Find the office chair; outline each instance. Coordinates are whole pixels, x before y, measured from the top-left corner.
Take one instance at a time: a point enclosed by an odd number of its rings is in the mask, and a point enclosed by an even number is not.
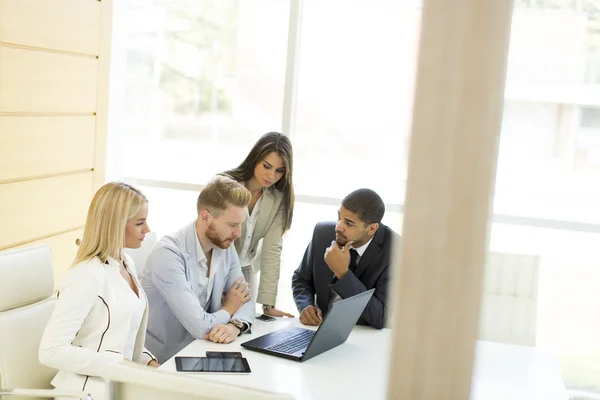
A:
[[[26,399],[58,397],[70,397],[84,399],[90,399],[85,393],[58,391],[53,389],[50,383],[56,371],[40,364],[38,360],[38,352],[42,334],[54,308],[56,298],[53,294],[54,288],[54,280],[50,245],[38,245],[30,247],[0,252],[0,399],[7,400],[11,396],[20,399]]]
[[[241,399],[248,400],[293,400],[293,396],[256,389],[246,388],[238,385],[213,381],[197,376],[191,376],[187,374],[163,371],[149,367],[124,362],[106,368],[103,375],[107,383],[107,400],[160,400],[164,399],[175,400],[237,400]]]
[[[147,259],[152,250],[157,243],[158,240],[155,232],[148,232],[140,248],[136,249],[125,248],[124,252],[131,257],[134,263],[137,275],[140,280],[141,280]]]
[[[538,289],[540,256],[489,252],[486,263],[481,310],[479,339],[489,341],[529,346],[535,346],[536,336]]]

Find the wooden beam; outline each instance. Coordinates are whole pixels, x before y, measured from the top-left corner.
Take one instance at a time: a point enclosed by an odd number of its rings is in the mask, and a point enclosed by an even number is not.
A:
[[[485,256],[488,240],[488,224],[492,203],[501,119],[512,6],[512,0],[424,0],[417,74],[403,233],[403,248],[394,282],[392,362],[388,390],[388,399],[469,399],[475,342],[478,330],[479,309]]]

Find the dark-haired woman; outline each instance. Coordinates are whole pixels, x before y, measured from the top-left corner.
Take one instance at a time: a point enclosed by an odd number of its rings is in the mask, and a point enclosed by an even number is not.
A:
[[[276,301],[281,262],[283,235],[291,226],[294,206],[294,193],[292,180],[293,158],[291,141],[281,133],[271,132],[260,137],[243,162],[236,168],[222,173],[239,182],[243,182],[252,194],[252,199],[247,209],[246,220],[242,227],[242,233],[235,243],[245,279],[249,284],[256,302],[263,305],[263,313],[273,316],[294,317],[276,308]],[[256,275],[260,270],[260,282],[257,282]],[[262,239],[262,247],[258,246]]]

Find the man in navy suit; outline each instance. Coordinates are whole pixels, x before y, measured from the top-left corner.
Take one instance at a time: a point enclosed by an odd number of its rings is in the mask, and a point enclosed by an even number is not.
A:
[[[384,203],[377,193],[369,189],[358,189],[345,197],[339,210],[337,222],[321,222],[316,225],[312,239],[306,250],[302,262],[292,277],[292,286],[295,303],[300,313],[300,321],[307,325],[319,325],[330,304],[340,298],[347,298],[374,288],[375,292],[359,319],[358,324],[371,326],[380,330],[386,324],[389,272],[392,258],[391,254],[397,235],[389,228],[381,223],[385,210]]]

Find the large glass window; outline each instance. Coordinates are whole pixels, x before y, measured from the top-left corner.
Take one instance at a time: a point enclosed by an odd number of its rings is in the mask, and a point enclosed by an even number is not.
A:
[[[204,182],[216,173],[237,166],[260,133],[280,130],[284,86],[289,2],[269,0],[247,2],[238,0],[176,1],[132,1],[126,12],[124,36],[126,64],[122,87],[113,85],[113,96],[123,96],[123,112],[118,130],[123,133],[118,147],[123,150],[119,156],[120,174],[124,176],[157,180],[198,183]]]
[[[297,162],[296,187],[302,193],[336,198],[359,187],[370,187],[377,191],[387,203],[402,203],[404,196],[403,192],[408,145],[419,17],[419,10],[404,8],[401,3],[384,0],[367,0],[353,1],[351,6],[345,0],[306,0],[304,6],[299,68],[296,124],[293,136]]]
[[[497,213],[600,224],[600,187],[593,182],[600,182],[600,172],[596,159],[599,149],[600,126],[594,117],[600,110],[600,77],[597,72],[598,56],[600,49],[600,3],[593,0],[570,1],[566,0],[518,0],[515,4],[509,55],[506,96],[496,190],[495,209]]]

